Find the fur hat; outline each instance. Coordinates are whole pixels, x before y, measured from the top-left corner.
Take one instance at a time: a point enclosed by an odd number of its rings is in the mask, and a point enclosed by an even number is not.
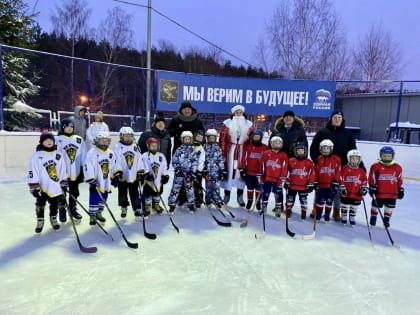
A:
[[[166,125],[166,123],[163,112],[157,112],[155,116],[154,123],[155,125],[158,122],[163,121]]]
[[[283,117],[289,116],[294,117],[295,117],[295,115],[293,111],[291,110],[287,110],[283,113]]]
[[[44,133],[40,135],[39,144],[41,144],[42,145],[45,140],[49,139],[53,140],[54,144],[55,142],[55,138],[53,134],[51,133]]]
[[[236,112],[234,111],[241,110],[243,112],[245,112],[245,107],[243,105],[239,104],[234,106],[231,109],[231,113],[233,114]]]

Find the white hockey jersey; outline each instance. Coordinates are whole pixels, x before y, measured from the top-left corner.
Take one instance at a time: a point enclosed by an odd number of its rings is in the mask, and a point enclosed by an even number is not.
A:
[[[134,143],[130,145],[125,145],[120,142],[118,142],[113,149],[117,163],[122,169],[123,173],[123,180],[127,182],[132,183],[136,180],[138,170],[145,170],[145,169],[141,153],[138,148]]]
[[[58,135],[56,139],[57,150],[63,155],[65,162],[68,174],[71,181],[75,181],[80,173],[80,170],[83,165],[86,158],[86,147],[85,143],[81,137],[77,135],[73,135],[69,136],[65,135]]]
[[[27,182],[30,185],[40,184],[42,192],[46,193],[49,197],[55,197],[62,194],[62,190],[60,182],[68,179],[64,159],[61,153],[57,151],[48,152],[40,150],[34,153],[30,161]]]
[[[101,192],[111,192],[111,177],[118,171],[122,171],[121,167],[117,163],[114,152],[110,148],[104,151],[94,146],[87,154],[86,160],[84,166],[84,177],[86,181],[93,179],[97,180],[97,185]]]
[[[160,188],[161,184],[161,175],[168,175],[167,162],[166,158],[164,154],[160,152],[154,154],[150,152],[146,152],[142,154],[144,166],[146,172],[150,172],[150,174],[153,174],[154,178],[153,184],[146,181],[146,184],[150,185],[151,188],[155,190]]]

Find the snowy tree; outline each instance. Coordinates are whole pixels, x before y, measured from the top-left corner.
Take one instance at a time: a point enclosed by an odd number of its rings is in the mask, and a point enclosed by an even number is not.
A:
[[[2,49],[2,56],[3,78],[3,107],[13,109],[5,117],[5,130],[17,130],[24,129],[32,125],[33,121],[40,117],[25,103],[28,98],[37,94],[40,88],[33,83],[36,79],[28,71],[30,63],[27,54],[18,51]],[[0,37],[4,44],[22,47],[31,48],[34,41],[34,37],[37,27],[31,15],[26,15],[27,5],[21,0],[8,0],[0,2]],[[22,110],[22,104],[28,106],[24,108],[31,110]]]

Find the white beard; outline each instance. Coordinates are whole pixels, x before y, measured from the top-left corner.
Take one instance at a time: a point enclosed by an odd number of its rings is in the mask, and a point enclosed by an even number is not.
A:
[[[241,144],[245,143],[248,139],[248,135],[249,127],[247,126],[247,122],[244,116],[233,116],[231,122],[229,126],[229,133],[231,137],[232,142],[235,143]]]

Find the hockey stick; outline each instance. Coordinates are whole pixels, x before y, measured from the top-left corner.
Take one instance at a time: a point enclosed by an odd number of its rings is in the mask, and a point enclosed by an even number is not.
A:
[[[251,211],[248,216],[245,220],[241,222],[240,227],[241,228],[245,228],[248,224],[252,216],[257,204],[260,200],[262,193],[261,189],[260,192],[257,198],[255,203],[252,208]]]
[[[235,215],[231,212],[227,205],[223,203],[223,205],[225,209],[233,219],[235,219]],[[216,188],[216,183],[213,181],[209,179],[208,182],[211,183],[212,186]],[[223,199],[220,194],[216,189],[215,191],[216,193],[219,198],[223,201]],[[207,194],[207,192],[201,185],[201,189]],[[226,216],[223,213],[222,211],[223,216]]]
[[[316,232],[316,223],[317,221],[316,216],[316,212],[318,211],[315,211],[313,219],[313,232],[311,234],[303,235],[302,238],[304,240],[313,240],[315,238]]]
[[[255,234],[255,238],[257,239],[261,239],[265,237],[266,232],[265,219],[265,212],[263,208],[262,215],[263,227],[263,231]]]
[[[95,188],[101,200],[107,209],[112,218],[120,232],[122,237],[126,243],[129,248],[132,248],[137,249],[138,247],[138,243],[132,243],[128,241],[125,235],[115,217],[109,207],[107,203],[102,196],[101,192],[99,190],[98,186],[95,186]]]
[[[363,206],[364,206],[364,210],[367,226],[368,231],[369,235],[370,242],[373,247],[374,245],[372,238],[370,227],[368,220],[368,218],[366,206],[364,198],[362,198]]]
[[[288,191],[290,190],[286,189],[285,188],[286,192],[286,218],[285,222],[286,228],[286,232],[289,236],[293,238],[294,237],[296,233],[292,232],[289,228],[288,222],[289,216],[287,212],[287,199]]]
[[[377,200],[375,194],[372,195],[372,196],[374,200],[376,205],[377,205],[378,211],[380,215],[382,221],[386,232],[390,242],[392,246],[396,247],[396,248],[400,249],[400,246],[396,243],[393,240],[390,233],[388,228],[385,224],[384,219],[384,217],[380,208],[378,205]]]
[[[145,218],[143,213],[142,217],[142,221],[143,233],[146,238],[151,239],[153,240],[157,238],[156,234],[147,232],[145,222]],[[141,200],[143,199],[143,195],[141,191],[141,184],[139,181],[138,191],[139,189],[139,197]],[[142,202],[142,208],[144,213],[145,209],[145,199],[143,204]]]
[[[63,188],[64,191],[69,194],[72,199],[80,206],[85,213],[89,215],[89,213],[87,209],[78,201],[76,197],[71,194],[70,193],[67,189],[68,188]],[[113,242],[114,240],[111,234],[108,233],[102,225],[98,224],[96,224],[104,233],[110,237]]]
[[[73,217],[71,215],[69,207],[67,201],[65,197],[65,188],[63,188],[64,199],[67,212],[68,212],[70,219],[72,223],[72,226],[80,251],[84,253],[93,253],[97,252],[97,247],[84,247],[80,240]]]

